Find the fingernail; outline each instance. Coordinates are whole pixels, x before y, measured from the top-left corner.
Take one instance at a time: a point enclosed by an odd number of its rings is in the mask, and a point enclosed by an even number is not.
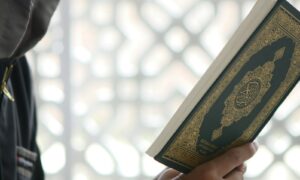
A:
[[[244,164],[243,164],[240,170],[241,170],[241,172],[245,173],[247,169],[247,166]]]
[[[256,152],[258,149],[259,145],[256,141],[252,143],[253,146]]]

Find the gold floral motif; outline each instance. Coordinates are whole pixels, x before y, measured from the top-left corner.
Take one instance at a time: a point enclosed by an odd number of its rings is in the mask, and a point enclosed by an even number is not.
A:
[[[244,117],[248,116],[256,106],[259,102],[260,103],[262,98],[271,86],[270,82],[273,76],[273,72],[275,67],[275,63],[278,59],[282,58],[285,50],[285,46],[276,52],[273,60],[267,62],[262,66],[258,66],[255,70],[247,72],[243,78],[240,83],[235,86],[233,91],[229,97],[225,101],[225,107],[222,113],[221,125],[218,129],[214,129],[211,140],[214,141],[222,136],[223,128],[227,127],[238,121]]]
[[[295,47],[295,51],[292,58],[292,62],[284,80],[274,94],[267,104],[260,112],[256,118],[238,139],[224,149],[239,145],[251,139],[255,134],[255,133],[262,125],[273,110],[275,106],[279,103],[285,93],[292,85],[295,81],[299,80],[300,72],[300,22],[281,5],[277,10],[274,11],[273,17],[266,21],[264,26],[258,31],[253,39],[248,43],[248,47],[241,52],[232,66],[228,70],[226,75],[215,86],[202,102],[201,107],[186,123],[163,153],[162,158],[163,158],[189,169],[207,160],[209,158],[200,155],[196,150],[197,140],[201,126],[205,116],[209,111],[209,110],[231,81],[245,64],[250,60],[250,57],[264,47],[285,36],[292,38],[296,44]]]

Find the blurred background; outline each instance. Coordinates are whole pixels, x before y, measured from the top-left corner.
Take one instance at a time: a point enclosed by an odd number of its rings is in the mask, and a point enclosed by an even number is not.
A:
[[[63,0],[52,20],[48,34],[28,56],[32,68],[39,112],[39,128],[38,141],[43,152],[42,159],[48,180],[144,180],[151,179],[165,167],[145,155],[146,150],[165,125],[187,94],[209,66],[254,4],[255,0],[71,0]],[[300,95],[300,83],[275,114],[259,138],[260,148],[255,157],[248,163],[247,180],[296,180],[300,178]],[[291,1],[294,5],[300,9],[300,1]]]

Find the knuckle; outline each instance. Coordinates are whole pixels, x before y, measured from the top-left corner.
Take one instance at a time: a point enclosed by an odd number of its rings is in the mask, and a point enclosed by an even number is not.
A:
[[[216,170],[217,169],[217,165],[213,163],[209,162],[204,165],[206,166],[201,166],[196,170],[200,173],[197,174],[199,175],[198,178],[200,179],[202,179],[207,180],[205,179],[212,180],[217,180],[219,179],[218,174]]]
[[[229,153],[227,154],[230,159],[236,162],[242,162],[248,159],[254,155],[256,151],[254,147],[250,145],[245,146],[239,147],[234,148],[227,152]]]
[[[203,174],[204,175],[203,179],[210,179],[217,180],[219,176],[218,175],[218,170],[217,172],[218,167],[217,164],[213,163],[209,163],[208,162],[207,167]]]
[[[236,148],[233,149],[228,152],[228,156],[232,161],[237,162],[242,162],[243,160],[243,158],[242,158],[240,150]]]
[[[216,172],[210,171],[206,171],[208,172],[204,172],[201,177],[201,179],[214,180],[218,179]]]

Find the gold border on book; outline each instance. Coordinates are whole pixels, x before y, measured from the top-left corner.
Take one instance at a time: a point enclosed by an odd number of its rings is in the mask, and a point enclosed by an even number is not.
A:
[[[290,13],[281,5],[277,10],[275,10],[272,16],[259,31],[249,43],[248,47],[243,50],[237,58],[237,59],[227,72],[226,76],[222,79],[218,81],[216,86],[204,100],[198,112],[194,114],[192,118],[187,122],[167,148],[162,155],[162,158],[166,159],[174,163],[190,169],[207,160],[208,158],[197,153],[196,148],[197,141],[200,127],[201,127],[204,117],[208,112],[211,107],[222,93],[227,86],[240,70],[246,62],[250,60],[250,57],[264,47],[285,36],[292,38],[296,44],[295,49],[290,66],[285,79],[281,84],[272,97],[251,124],[238,139],[228,146],[224,150],[236,146],[248,141],[253,137],[255,133],[262,125],[275,107],[280,101],[286,92],[294,83],[300,76],[300,21]]]

